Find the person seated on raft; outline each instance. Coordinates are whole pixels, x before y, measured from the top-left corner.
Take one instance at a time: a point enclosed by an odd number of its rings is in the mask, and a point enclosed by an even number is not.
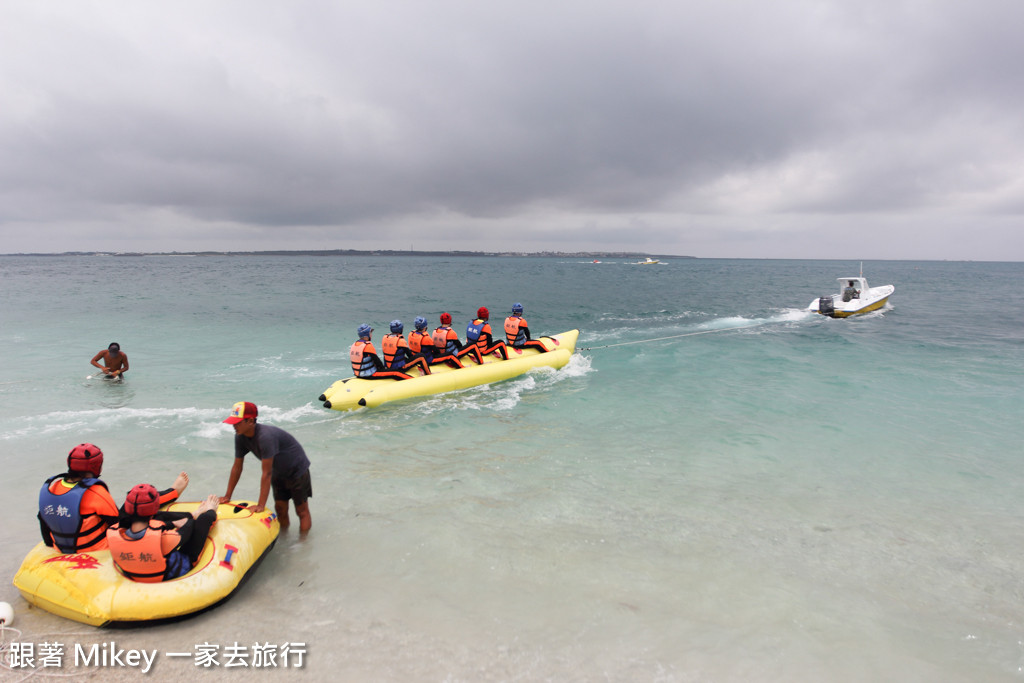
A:
[[[842,301],[847,302],[859,298],[859,292],[856,290],[854,281],[850,280],[852,281],[848,281],[848,286],[844,289],[842,297]]]
[[[414,354],[403,334],[404,326],[402,322],[396,319],[390,323],[390,334],[385,335],[381,340],[385,367],[390,370],[402,370],[407,372],[411,367],[419,367],[424,375],[429,375],[430,371],[427,360],[420,355]]]
[[[523,311],[523,307],[521,303],[514,303],[512,309],[512,315],[506,318],[504,328],[508,345],[516,349],[535,348],[542,352],[549,351],[540,340],[532,340],[527,322],[522,316]]]
[[[440,315],[440,326],[434,330],[432,337],[435,348],[435,353],[442,354],[460,359],[470,354],[478,364],[482,364],[482,358],[476,344],[467,344],[463,346],[455,332],[451,328],[452,317],[449,313],[445,312]]]
[[[106,535],[112,559],[120,572],[133,581],[152,583],[178,578],[188,573],[194,566],[203,550],[211,527],[217,518],[218,496],[210,495],[193,513],[166,511],[160,511],[160,496],[151,484],[138,484],[128,492],[124,505],[124,514],[119,521],[107,530]]]
[[[467,342],[475,343],[481,356],[485,356],[491,353],[495,353],[503,360],[508,358],[506,347],[504,340],[494,340],[489,322],[489,310],[485,307],[480,307],[477,312],[477,317],[467,325]]]
[[[446,364],[453,368],[458,369],[463,367],[460,361],[452,355],[443,355],[435,357],[435,348],[433,340],[427,329],[428,322],[423,316],[417,316],[414,321],[415,330],[410,335],[408,341],[411,351],[426,360],[430,366]]]
[[[100,550],[107,548],[106,532],[109,526],[117,521],[120,513],[105,483],[98,478],[102,471],[104,455],[100,448],[90,443],[83,443],[73,448],[67,458],[67,472],[48,478],[40,490],[38,519],[44,545],[56,548],[63,554]],[[186,487],[190,478],[181,471],[171,488],[159,493],[161,504],[175,500]]]
[[[364,323],[357,328],[358,339],[350,348],[350,359],[354,375],[359,378],[368,379],[411,379],[410,375],[399,370],[388,370],[383,362],[376,352],[371,340],[372,327]]]

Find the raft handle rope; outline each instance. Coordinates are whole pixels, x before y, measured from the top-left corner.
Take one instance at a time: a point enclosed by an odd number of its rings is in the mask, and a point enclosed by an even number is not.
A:
[[[578,348],[577,351],[589,351],[628,345],[657,342],[692,336],[745,329],[761,326],[764,323],[754,323],[742,326],[692,332],[652,339],[639,340],[592,347],[586,347]]]

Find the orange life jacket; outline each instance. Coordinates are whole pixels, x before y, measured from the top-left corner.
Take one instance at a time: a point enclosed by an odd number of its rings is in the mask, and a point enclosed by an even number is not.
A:
[[[408,342],[410,350],[415,353],[430,353],[433,351],[434,343],[431,337],[428,333],[417,330],[411,333]],[[429,347],[426,349],[423,347]]]
[[[432,337],[437,353],[456,353],[458,350],[454,344],[449,345],[449,340],[458,340],[457,334],[449,327],[437,327],[433,333]]]
[[[373,361],[371,354],[376,355],[376,351],[372,342],[360,339],[355,342],[350,348],[350,358],[353,371],[356,377],[367,377],[373,375],[376,370],[376,365]]]
[[[119,524],[112,525],[107,531],[107,539],[112,558],[117,567],[131,580],[139,582],[161,582],[167,570],[167,559],[164,553],[163,536],[164,532],[177,535],[177,530],[167,530],[167,523],[151,519],[144,535],[139,540],[129,538]]]
[[[392,369],[396,357],[399,353],[399,350],[403,348],[408,349],[409,345],[401,334],[387,334],[382,339],[382,347],[384,363],[387,368]],[[402,367],[399,364],[398,368]]]
[[[524,327],[528,327],[526,320],[518,316],[510,316],[505,319],[504,328],[508,345],[520,346],[527,341],[526,333],[519,328]]]

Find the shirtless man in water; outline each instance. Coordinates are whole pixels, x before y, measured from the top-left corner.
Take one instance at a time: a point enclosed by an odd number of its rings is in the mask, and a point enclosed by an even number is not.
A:
[[[120,351],[120,345],[114,342],[109,345],[107,349],[99,352],[92,358],[91,364],[102,371],[107,377],[118,379],[129,370],[129,364],[126,354]],[[104,365],[100,365],[99,360],[103,361]]]

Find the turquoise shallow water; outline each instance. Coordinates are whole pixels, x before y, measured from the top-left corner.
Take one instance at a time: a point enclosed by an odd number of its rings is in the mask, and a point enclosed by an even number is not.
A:
[[[93,440],[107,453],[106,479],[117,496],[142,479],[162,485],[187,468],[194,497],[223,491],[232,459],[231,431],[219,423],[237,399],[257,402],[263,419],[299,437],[313,462],[313,533],[305,543],[286,535],[251,582],[228,605],[177,625],[127,632],[117,638],[132,647],[187,648],[198,642],[306,641],[311,673],[334,672],[344,680],[1017,680],[1024,665],[1022,542],[1024,325],[1015,309],[1024,263],[865,262],[870,283],[897,285],[890,307],[862,318],[830,321],[802,310],[860,264],[836,261],[679,260],[646,267],[568,259],[259,257],[167,257],[0,257],[0,338],[9,354],[0,378],[0,437],[5,469],[1,495],[11,511],[0,545],[2,572],[10,578],[37,535],[34,497],[43,478],[58,471],[71,445]],[[522,301],[534,333],[581,329],[580,351],[567,368],[452,394],[346,414],[323,410],[316,398],[345,369],[356,325],[369,321],[381,335],[389,320],[450,311],[463,326],[481,304],[500,322],[513,301]],[[99,642],[107,636],[28,608],[8,582],[0,597],[15,606],[26,637],[51,633],[68,642]],[[90,356],[116,339],[133,365],[123,385],[88,379]],[[163,660],[161,676],[186,677],[192,663]],[[256,496],[256,474],[250,462],[237,493]]]

